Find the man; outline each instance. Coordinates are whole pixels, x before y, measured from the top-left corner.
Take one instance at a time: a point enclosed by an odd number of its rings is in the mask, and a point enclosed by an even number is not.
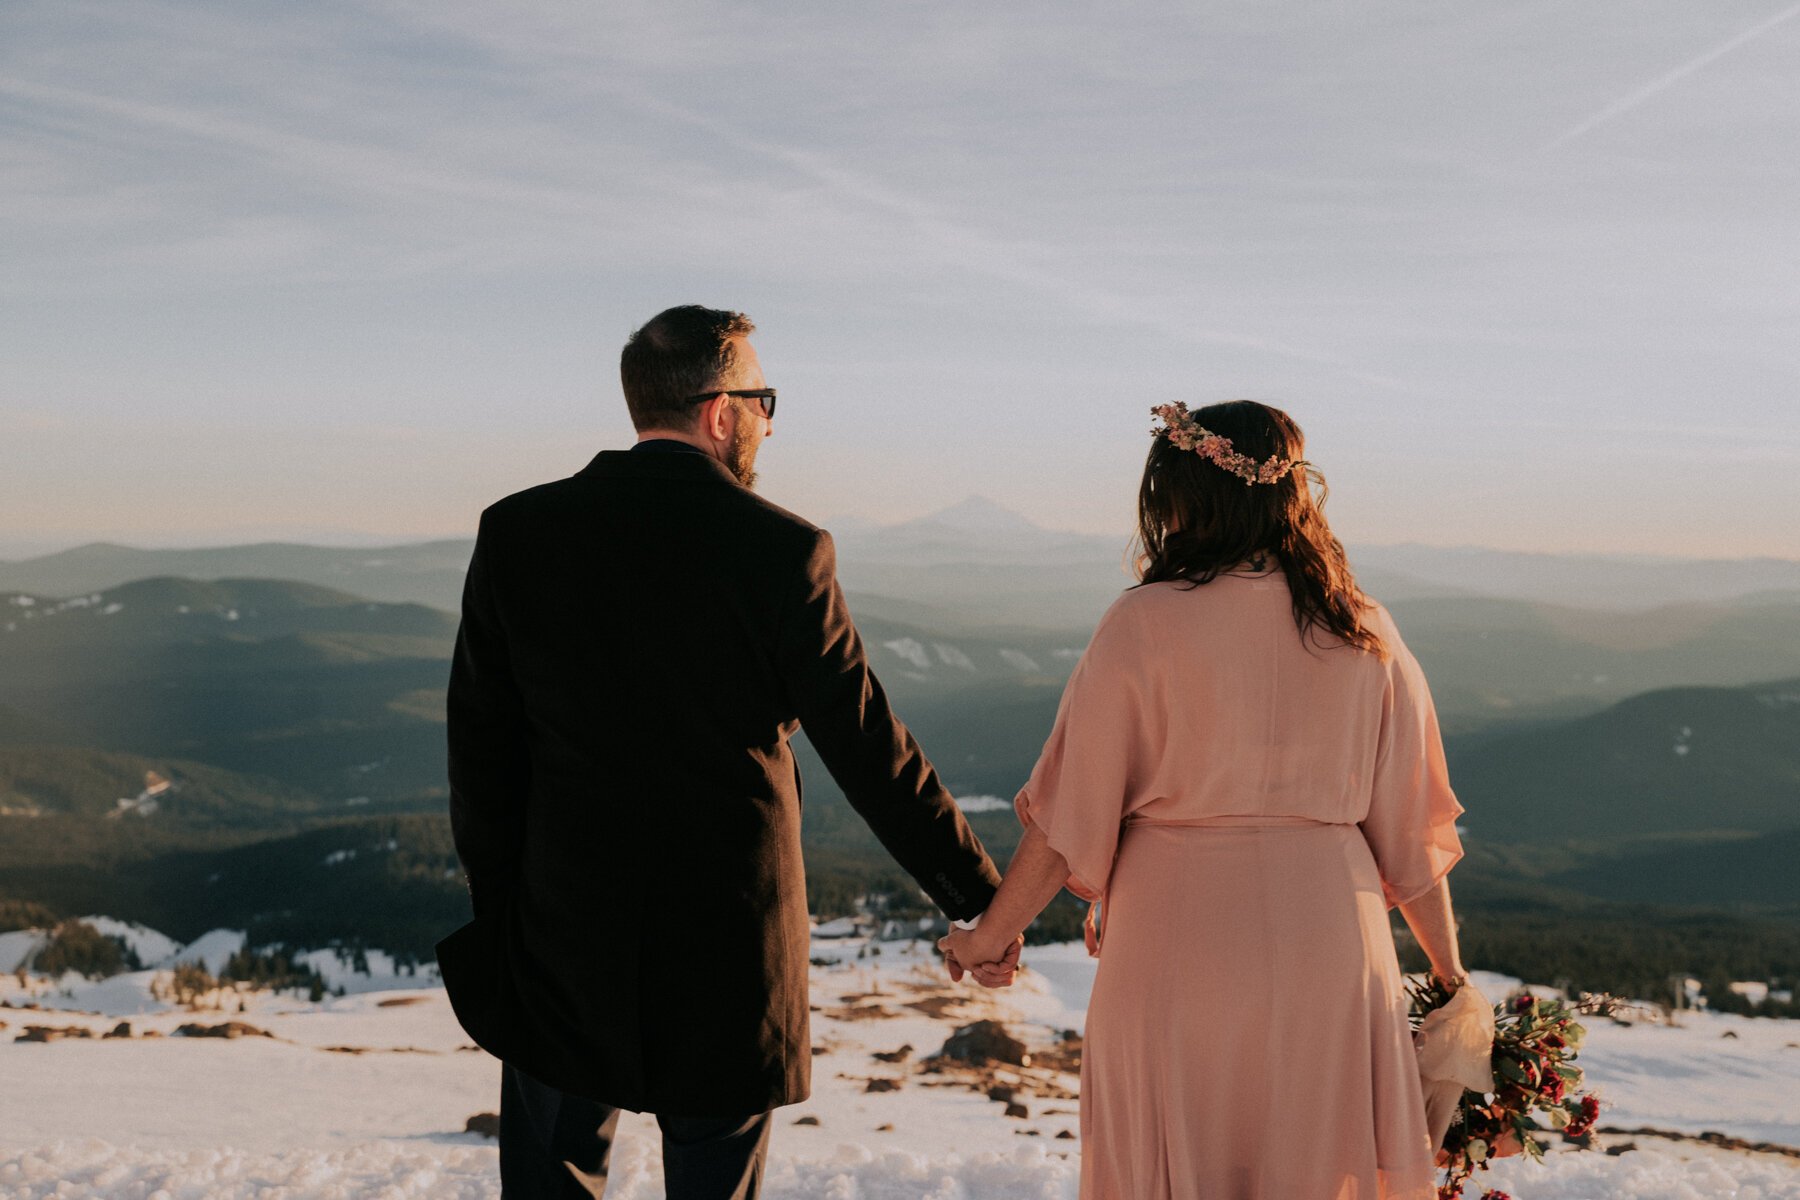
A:
[[[776,412],[743,315],[687,305],[661,313],[629,338],[621,357],[622,387],[639,440],[630,451],[603,451],[577,475],[509,496],[484,511],[468,577],[449,690],[450,814],[475,918],[438,947],[444,978],[459,1019],[478,1043],[502,1059],[501,1178],[507,1196],[600,1196],[619,1109],[655,1113],[662,1130],[669,1200],[757,1196],[773,1109],[809,1096],[808,924],[800,841],[801,790],[788,740],[802,724],[841,789],[890,852],[952,920],[974,920],[994,896],[998,873],[872,674],[836,581],[830,535],[753,494],[754,462]],[[1018,950],[983,971],[982,982],[1006,982]]]

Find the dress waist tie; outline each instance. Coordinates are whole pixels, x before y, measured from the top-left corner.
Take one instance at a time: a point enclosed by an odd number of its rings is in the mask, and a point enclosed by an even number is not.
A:
[[[1233,814],[1191,818],[1161,818],[1133,813],[1122,822],[1123,832],[1138,827],[1152,826],[1194,828],[1276,828],[1324,826],[1338,823],[1291,815]],[[1096,900],[1090,902],[1083,926],[1084,943],[1090,956],[1098,957],[1103,943],[1108,910],[1107,893],[1110,889],[1110,872],[1108,887]]]

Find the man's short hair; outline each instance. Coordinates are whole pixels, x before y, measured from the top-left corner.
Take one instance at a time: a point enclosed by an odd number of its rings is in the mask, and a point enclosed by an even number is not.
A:
[[[622,388],[635,429],[686,429],[695,419],[689,397],[715,389],[737,360],[732,339],[750,334],[756,327],[743,313],[686,305],[664,310],[632,334],[622,350],[620,365]]]

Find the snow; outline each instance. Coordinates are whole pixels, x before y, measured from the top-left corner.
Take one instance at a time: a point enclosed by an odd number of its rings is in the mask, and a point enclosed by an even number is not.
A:
[[[27,1023],[110,1029],[133,993],[148,1002],[149,971],[97,982],[37,980],[22,990],[11,974],[0,975],[0,999],[56,1004],[55,1012],[1,1008],[0,1200],[57,1196],[209,1198],[492,1197],[498,1192],[495,1144],[461,1130],[468,1115],[497,1109],[499,1064],[469,1047],[432,972],[401,975],[388,954],[367,952],[370,974],[358,974],[333,950],[305,955],[351,993],[312,1004],[291,992],[227,997],[220,1009],[195,1013],[159,1005],[132,1010],[133,1038],[25,1044],[8,1040]],[[928,944],[849,938],[815,944],[814,953],[833,962],[813,969],[814,1096],[776,1113],[766,1197],[784,1200],[1076,1200],[1079,1142],[1055,1134],[1078,1129],[1076,1102],[1031,1097],[1027,1119],[1009,1118],[983,1095],[872,1057],[910,1043],[917,1058],[935,1052],[956,1026],[985,1017],[1000,1019],[1035,1048],[1082,1024],[1096,964],[1079,945],[1029,948],[1017,986],[1001,993],[947,982]],[[1583,1062],[1608,1105],[1602,1124],[1723,1133],[1800,1144],[1800,1022],[1685,1013],[1679,1026],[1592,1020]],[[1546,1168],[1509,1159],[1476,1181],[1524,1200],[1800,1200],[1800,1161],[1655,1139],[1611,1137],[1637,1146],[1620,1157],[1557,1151]],[[621,1124],[608,1200],[651,1200],[662,1195],[657,1130],[649,1116],[628,1113]],[[246,1021],[276,1036],[234,1039],[144,1038],[144,1030],[229,1020]],[[171,955],[212,957],[242,943],[241,933],[217,930]],[[1512,981],[1478,975],[1478,986],[1497,999]],[[868,1093],[872,1077],[901,1081],[897,1092]],[[951,1006],[939,1015],[907,1006],[916,997]],[[0,961],[22,938],[0,934]]]
[[[0,934],[0,973],[15,972],[23,961],[48,941],[46,934],[40,930],[19,930]]]
[[[347,950],[325,949],[306,952],[295,956],[296,965],[304,969],[310,967],[320,974],[329,988],[342,988],[348,993],[361,993],[437,985],[438,977],[436,962],[418,965],[416,974],[405,973],[391,955],[384,951],[372,949],[364,952],[365,970],[354,970],[354,952]]]
[[[977,668],[966,652],[955,646],[942,643],[934,643],[933,647],[941,663],[974,673]]]
[[[915,639],[903,638],[884,642],[884,646],[898,657],[910,663],[920,670],[927,670],[931,664],[930,657],[925,647]]]
[[[141,925],[100,915],[92,915],[78,918],[103,935],[121,938],[137,956],[141,963],[148,965],[168,959],[180,949],[180,944],[160,932]]]
[[[959,809],[966,813],[975,813],[995,811],[1011,812],[1015,805],[1007,798],[989,794],[982,794],[957,799]]]
[[[180,962],[197,963],[216,976],[233,955],[243,948],[247,937],[245,931],[220,929],[211,931],[166,957],[150,965],[164,969],[171,968]]]
[[[1024,652],[1015,649],[1003,648],[999,652],[1003,660],[1014,669],[1021,672],[1031,674],[1038,674],[1042,673],[1040,666],[1033,658]]]

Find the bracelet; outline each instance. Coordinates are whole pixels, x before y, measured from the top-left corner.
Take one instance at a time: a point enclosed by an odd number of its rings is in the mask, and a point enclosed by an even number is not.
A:
[[[1432,979],[1449,991],[1454,992],[1467,985],[1469,981],[1467,973],[1459,973],[1448,978],[1439,975],[1433,970],[1430,974]]]

